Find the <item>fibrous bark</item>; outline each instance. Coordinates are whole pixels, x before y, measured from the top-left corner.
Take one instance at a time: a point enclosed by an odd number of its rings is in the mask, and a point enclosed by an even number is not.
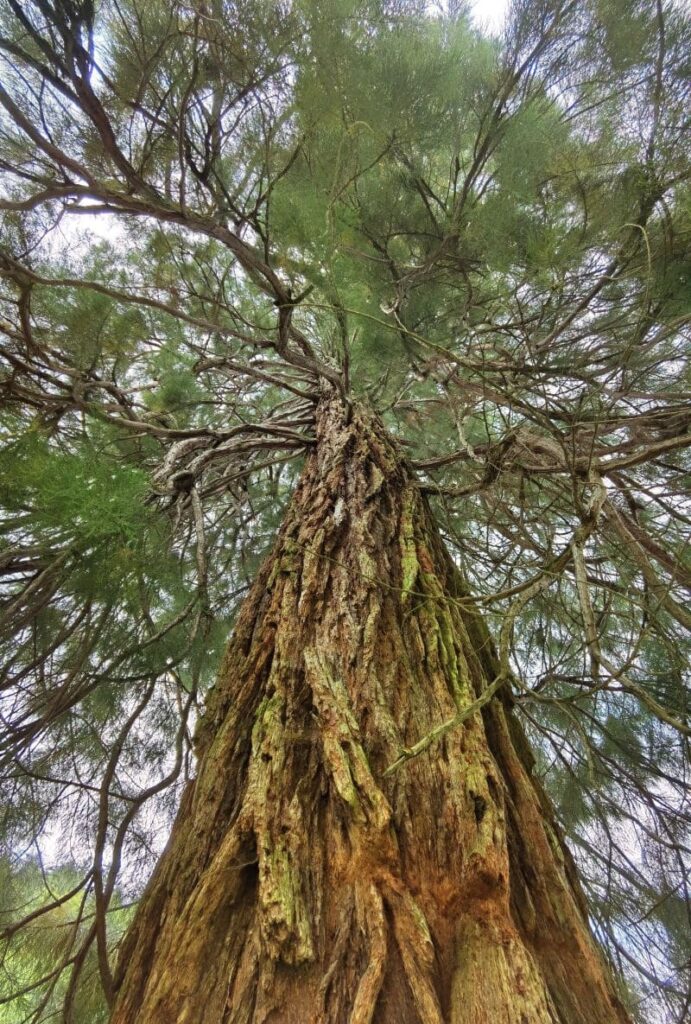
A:
[[[477,699],[500,672],[489,635],[468,599],[409,467],[375,415],[331,395],[320,404],[316,439],[279,536],[242,610],[197,736],[198,774],[184,796],[175,827],[120,954],[113,1024],[288,1024],[550,1024],[625,1024],[626,1018],[589,931],[580,888],[545,795],[531,775],[531,757],[503,687],[486,706],[387,777],[384,772],[404,750]]]

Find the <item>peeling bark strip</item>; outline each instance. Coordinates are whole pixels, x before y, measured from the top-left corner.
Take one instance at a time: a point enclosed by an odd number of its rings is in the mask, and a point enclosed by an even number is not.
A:
[[[462,714],[500,673],[485,625],[460,602],[461,584],[408,467],[374,415],[330,397],[318,409],[318,443],[309,457],[283,526],[241,613],[198,734],[199,774],[183,799],[174,830],[121,951],[112,1024],[489,1024],[623,1024],[627,1022],[588,930],[584,900],[546,798],[530,773],[530,754],[503,691],[386,779],[385,768],[442,722]]]

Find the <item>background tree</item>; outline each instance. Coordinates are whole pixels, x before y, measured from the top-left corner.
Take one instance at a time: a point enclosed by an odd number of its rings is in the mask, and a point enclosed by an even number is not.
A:
[[[622,979],[620,996],[639,1019],[684,1020],[689,1006],[687,695],[689,558],[688,175],[688,28],[678,7],[661,3],[515,3],[505,37],[496,43],[475,33],[458,4],[444,13],[413,2],[239,3],[2,1],[1,147],[2,511],[3,638],[2,731],[4,917],[3,1004],[13,1020],[97,1019],[95,982],[110,1000],[124,904],[137,897],[162,845],[186,781],[195,775],[191,735],[237,609],[272,544],[315,432],[316,407],[326,385],[353,404],[375,408],[413,467],[474,602],[491,628],[513,700],[579,867],[595,930]],[[396,778],[434,763],[468,726],[457,726],[414,759],[401,750]],[[427,736],[436,709],[421,706],[404,741]],[[38,937],[59,937],[57,962],[47,963]]]

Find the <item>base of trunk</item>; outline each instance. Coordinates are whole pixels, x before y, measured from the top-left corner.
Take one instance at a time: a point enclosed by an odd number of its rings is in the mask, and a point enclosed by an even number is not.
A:
[[[489,635],[465,596],[414,478],[376,417],[331,398],[318,411],[318,436],[276,544],[242,611],[198,735],[199,775],[184,797],[174,830],[121,951],[112,1024],[288,1024],[551,1024],[626,1024],[627,1020],[588,930],[584,901],[547,800],[530,773],[530,755],[504,692],[388,778],[385,768],[434,727],[470,705],[499,672]]]

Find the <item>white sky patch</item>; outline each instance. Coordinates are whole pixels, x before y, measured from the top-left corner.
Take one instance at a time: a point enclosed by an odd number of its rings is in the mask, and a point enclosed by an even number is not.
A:
[[[56,234],[60,235],[65,242],[86,251],[91,243],[96,240],[104,240],[114,244],[125,236],[122,220],[117,214],[100,212],[93,214],[89,213],[69,214],[63,217],[56,229]]]
[[[472,0],[470,5],[473,20],[478,27],[492,34],[498,33],[503,27],[509,4],[509,0]]]

